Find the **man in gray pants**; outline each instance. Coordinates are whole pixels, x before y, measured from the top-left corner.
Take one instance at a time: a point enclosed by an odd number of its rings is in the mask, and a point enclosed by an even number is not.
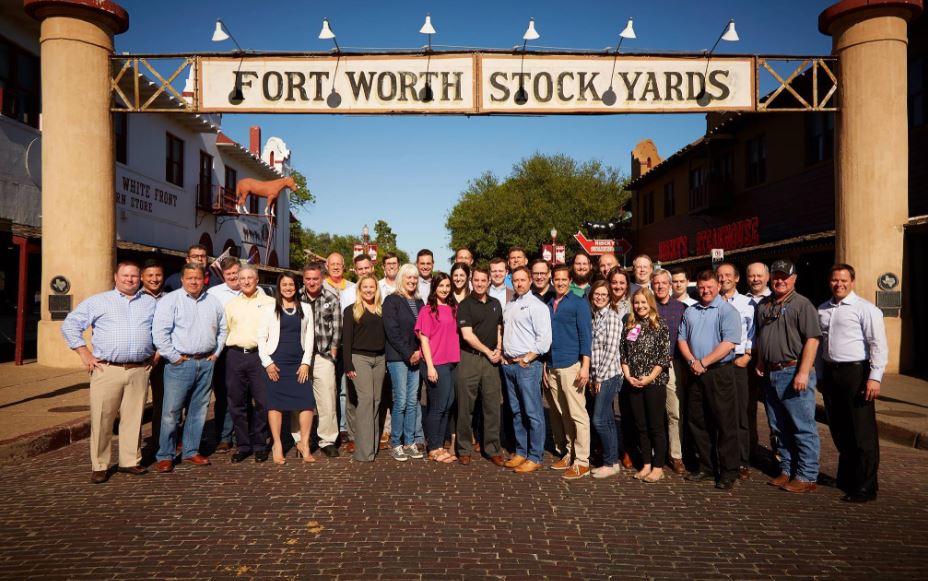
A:
[[[479,391],[481,397],[484,420],[483,449],[494,464],[501,467],[504,463],[500,443],[500,415],[502,398],[499,366],[501,359],[502,307],[497,299],[488,295],[489,272],[480,266],[472,270],[472,292],[458,307],[457,315],[461,338],[461,361],[458,367],[455,386],[457,402],[456,447],[461,465],[470,465],[473,448],[472,425],[475,402]]]

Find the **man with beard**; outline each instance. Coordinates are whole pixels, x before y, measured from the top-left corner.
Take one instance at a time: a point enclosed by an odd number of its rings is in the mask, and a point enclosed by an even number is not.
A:
[[[574,258],[571,273],[571,281],[569,287],[570,291],[581,298],[585,298],[590,286],[591,268],[590,257],[583,253],[578,253]]]

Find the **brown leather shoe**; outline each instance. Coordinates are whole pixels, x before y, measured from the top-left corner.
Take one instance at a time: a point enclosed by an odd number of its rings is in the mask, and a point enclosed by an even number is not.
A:
[[[780,487],[790,481],[790,476],[782,472],[780,475],[768,481],[767,484],[776,487]]]
[[[193,464],[199,466],[204,466],[212,464],[206,457],[200,454],[196,454],[188,458],[183,459],[183,463]]]
[[[107,482],[109,475],[108,470],[101,470],[99,471],[92,471],[91,479],[90,480],[92,484],[101,484]]]
[[[130,467],[118,467],[117,472],[129,474],[135,476],[140,476],[148,473],[148,470],[141,466],[138,465]]]
[[[563,457],[559,460],[550,466],[551,469],[556,470],[567,470],[571,465],[571,461],[569,455]]]
[[[741,481],[748,480],[750,477],[750,469],[746,466],[741,466],[739,469],[739,480],[743,480]]]
[[[780,486],[781,489],[791,493],[808,493],[816,490],[816,483],[802,480],[803,479],[795,478],[787,482]]]
[[[354,441],[349,440],[345,445],[345,453],[348,454],[353,454],[355,450],[355,445]]]
[[[517,468],[527,460],[526,458],[519,455],[515,455],[508,461],[503,464],[507,468]]]
[[[157,473],[168,473],[173,472],[174,468],[174,464],[172,460],[162,460],[157,463],[156,467]]]
[[[472,459],[470,454],[462,454],[458,456],[458,461],[459,461],[461,465],[467,465],[471,464]]]
[[[505,459],[500,455],[490,456],[490,461],[495,465],[501,467],[503,467],[506,463]]]
[[[576,480],[584,477],[589,475],[590,471],[589,466],[575,464],[567,469],[562,478],[566,480]]]
[[[626,452],[623,456],[622,461],[621,459],[622,464],[625,469],[631,469],[635,466],[634,465],[628,453]]]
[[[227,453],[231,451],[232,447],[231,443],[227,441],[220,441],[217,445],[215,449],[215,453]]]
[[[676,458],[671,458],[671,462],[670,462],[673,472],[678,475],[683,475],[685,472],[685,466],[682,459]]]
[[[536,463],[530,460],[526,460],[513,470],[515,473],[523,474],[533,472],[543,467],[542,463]]]

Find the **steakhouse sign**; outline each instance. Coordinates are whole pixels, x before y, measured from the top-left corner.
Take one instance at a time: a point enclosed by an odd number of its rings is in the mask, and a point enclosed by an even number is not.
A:
[[[391,113],[436,114],[601,113],[714,111],[754,110],[754,59],[715,57],[708,61],[694,57],[642,57],[598,55],[568,55],[444,53],[429,55],[376,55],[265,57],[202,57],[199,61],[199,110],[206,112],[278,112],[380,114]]]

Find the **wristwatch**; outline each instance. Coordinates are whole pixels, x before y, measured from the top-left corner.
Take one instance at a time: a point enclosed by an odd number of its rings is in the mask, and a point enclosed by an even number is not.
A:
[[[691,358],[688,362],[688,366],[691,367],[695,364],[696,360],[695,358]]]

